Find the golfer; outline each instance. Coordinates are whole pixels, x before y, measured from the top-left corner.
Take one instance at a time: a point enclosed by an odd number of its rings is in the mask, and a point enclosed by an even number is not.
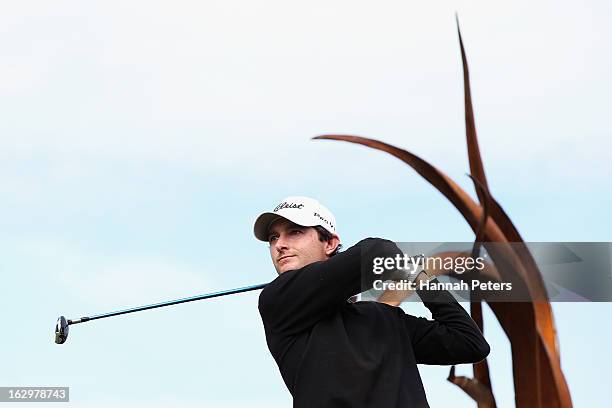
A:
[[[489,354],[489,346],[474,321],[447,291],[417,291],[425,306],[431,311],[433,320],[408,315],[400,308],[380,302],[348,301],[362,291],[362,285],[372,285],[367,274],[362,274],[362,265],[370,265],[374,257],[392,257],[401,252],[392,241],[368,237],[342,252],[335,219],[330,211],[314,199],[306,197],[287,197],[271,211],[261,214],[254,224],[255,237],[268,243],[273,264],[279,276],[266,286],[259,298],[259,309],[263,322],[268,347],[292,396],[294,408],[396,408],[429,407],[417,364],[447,365],[479,362]],[[416,281],[431,279],[425,271],[416,275]]]

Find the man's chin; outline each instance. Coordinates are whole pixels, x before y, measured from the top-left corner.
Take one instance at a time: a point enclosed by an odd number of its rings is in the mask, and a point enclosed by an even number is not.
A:
[[[299,268],[284,266],[283,266],[279,269],[278,273],[280,274]]]
[[[299,269],[300,267],[298,264],[297,260],[292,259],[287,261],[280,263],[282,264],[278,266],[277,270],[279,274],[292,270]]]

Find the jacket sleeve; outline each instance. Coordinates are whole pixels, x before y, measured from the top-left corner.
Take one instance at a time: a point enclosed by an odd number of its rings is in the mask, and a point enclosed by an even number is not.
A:
[[[433,320],[405,314],[404,321],[411,335],[413,349],[415,354],[416,362],[420,364],[426,364],[447,365],[479,362],[487,357],[490,351],[490,347],[476,324],[469,315],[450,293],[444,290],[416,290],[424,305],[431,311]],[[430,281],[438,283],[436,278]]]
[[[259,299],[259,310],[267,330],[286,335],[293,335],[309,328],[345,302],[350,297],[362,291],[362,287],[371,288],[373,277],[371,266],[368,273],[362,273],[362,267],[367,268],[377,256],[394,256],[400,252],[396,245],[391,241],[375,238],[368,238],[326,260],[313,263],[299,269],[282,273],[261,292]]]

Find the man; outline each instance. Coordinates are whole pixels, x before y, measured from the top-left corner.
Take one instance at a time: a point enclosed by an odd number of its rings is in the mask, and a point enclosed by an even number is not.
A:
[[[279,276],[262,291],[259,298],[259,307],[269,349],[279,367],[283,379],[292,396],[294,408],[344,407],[351,408],[388,408],[429,407],[416,364],[437,364],[444,365],[479,362],[489,354],[489,346],[473,320],[447,291],[416,291],[432,313],[433,321],[408,315],[400,308],[377,302],[350,302],[346,301],[371,285],[369,275],[362,272],[362,265],[371,265],[374,257],[392,257],[401,252],[393,242],[370,237],[339,253],[339,240],[335,218],[331,212],[315,200],[307,197],[287,197],[273,211],[261,214],[255,222],[254,233],[258,239],[269,242],[272,261]],[[430,279],[425,272],[417,274],[416,280]]]

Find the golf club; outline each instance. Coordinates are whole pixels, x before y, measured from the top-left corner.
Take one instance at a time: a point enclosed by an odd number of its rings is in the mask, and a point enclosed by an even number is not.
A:
[[[268,284],[258,284],[255,285],[216,292],[184,298],[132,308],[87,317],[83,317],[73,320],[67,319],[63,316],[59,317],[56,323],[55,330],[55,344],[63,344],[67,339],[70,325],[81,323],[93,320],[141,311],[183,303],[239,293],[262,289]]]

